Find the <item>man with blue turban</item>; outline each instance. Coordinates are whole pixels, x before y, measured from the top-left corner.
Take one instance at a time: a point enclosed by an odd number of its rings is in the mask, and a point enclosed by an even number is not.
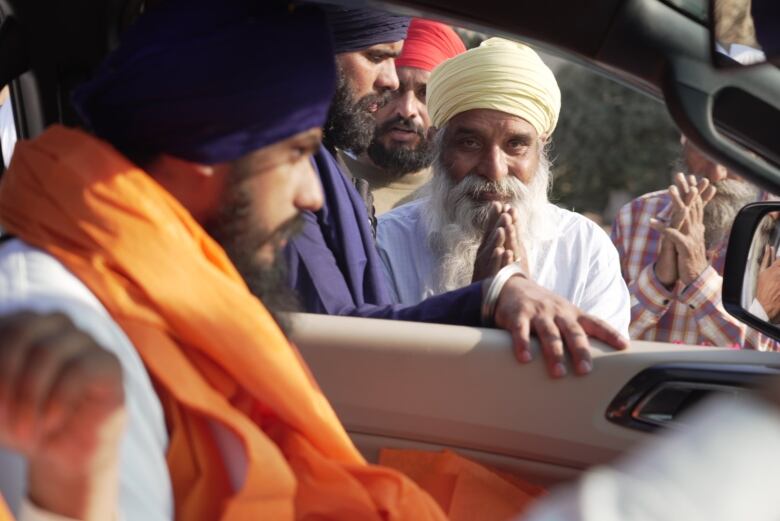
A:
[[[625,340],[605,322],[584,313],[567,301],[515,272],[504,271],[499,275],[436,296],[412,306],[396,304],[376,247],[366,206],[348,173],[338,162],[334,155],[339,148],[359,155],[371,142],[374,126],[372,114],[382,103],[387,91],[399,87],[392,57],[398,55],[407,20],[370,10],[325,6],[333,36],[339,73],[338,88],[329,112],[324,134],[324,145],[314,157],[324,192],[323,207],[315,212],[303,212],[304,224],[302,232],[291,240],[286,251],[291,285],[298,293],[307,312],[478,326],[497,326],[511,331],[518,360],[530,361],[530,334],[532,330],[546,338],[555,339],[542,351],[551,375],[565,375],[564,347],[572,354],[575,373],[584,374],[591,370],[588,335],[597,337],[617,348],[625,348]]]
[[[7,233],[0,247],[0,519],[4,519],[3,497],[20,519],[130,519],[236,520],[243,519],[372,519],[390,511],[405,519],[444,519],[433,499],[396,471],[368,465],[352,443],[302,361],[255,293],[260,292],[266,304],[278,290],[267,292],[277,254],[295,228],[301,211],[317,211],[323,196],[310,160],[318,146],[337,79],[329,31],[323,14],[316,8],[250,0],[169,0],[146,10],[92,79],[75,93],[74,103],[90,132],[54,124],[36,139],[20,142],[0,188],[0,224]],[[318,81],[300,81],[303,74]]]

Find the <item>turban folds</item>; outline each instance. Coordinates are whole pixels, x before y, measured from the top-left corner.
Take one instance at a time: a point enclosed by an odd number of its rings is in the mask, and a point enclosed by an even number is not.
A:
[[[319,7],[325,11],[332,35],[335,53],[355,52],[378,44],[396,42],[406,38],[410,20],[408,17],[399,16],[372,9],[362,8],[348,8],[336,5],[317,3]]]
[[[492,109],[521,117],[533,125],[539,135],[551,135],[556,126],[560,110],[561,98],[559,87],[553,74],[534,50],[525,45],[500,38],[490,38],[481,45],[443,63],[432,72],[427,88],[427,105],[433,126],[440,128],[457,114],[474,109]]]
[[[308,129],[323,126],[335,87],[335,63],[327,25],[323,12],[312,6],[289,7],[285,2],[261,2],[250,0],[170,0],[146,11],[124,35],[118,48],[106,59],[94,78],[74,91],[74,106],[91,131],[127,154],[149,156],[166,153],[188,160],[208,164],[230,161]]]
[[[397,67],[413,67],[431,72],[442,62],[466,51],[465,47],[461,39],[452,28],[442,23],[417,18],[412,20],[401,54],[395,61]]]

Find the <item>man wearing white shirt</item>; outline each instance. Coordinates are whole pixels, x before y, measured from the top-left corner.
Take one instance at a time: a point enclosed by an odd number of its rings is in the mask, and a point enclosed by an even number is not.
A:
[[[550,168],[545,149],[556,123],[560,107],[560,93],[552,72],[528,46],[493,38],[482,45],[446,62],[433,71],[428,88],[428,104],[433,122],[435,150],[434,173],[428,197],[403,206],[380,217],[377,235],[379,250],[399,302],[411,305],[431,296],[489,277],[510,264],[518,263],[528,277],[627,334],[629,321],[629,293],[621,276],[618,255],[606,232],[585,217],[548,203]]]
[[[24,338],[31,338],[33,330],[46,330],[39,343],[44,344],[43,339],[56,337],[60,330],[72,329],[66,317],[96,344],[110,351],[119,360],[122,369],[116,379],[123,382],[127,429],[118,441],[120,474],[119,510],[126,519],[162,520],[173,518],[173,494],[164,455],[169,444],[162,407],[139,355],[126,335],[88,288],[53,257],[16,239],[11,239],[0,244],[0,316],[7,325],[12,321],[5,316],[18,320],[17,312],[58,313],[62,315],[39,320],[31,315],[28,322],[16,324],[16,330],[28,331]],[[0,447],[0,490],[13,511],[20,512],[19,519],[36,520],[36,509],[31,503],[22,501],[26,493],[23,476],[29,471],[21,454]],[[5,328],[3,340],[7,342],[9,328]],[[74,344],[58,338],[55,343]],[[87,357],[94,354],[87,352],[80,355]],[[26,277],[20,278],[18,273],[25,273]]]

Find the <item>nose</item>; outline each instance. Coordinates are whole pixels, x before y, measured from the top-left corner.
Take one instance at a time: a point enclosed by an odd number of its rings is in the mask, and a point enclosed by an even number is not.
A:
[[[396,110],[399,115],[406,119],[414,119],[418,118],[420,113],[418,101],[412,90],[409,90],[399,96],[396,107]]]
[[[500,147],[494,146],[487,149],[483,155],[477,168],[477,173],[481,176],[492,181],[499,181],[508,175],[508,168],[504,154]]]
[[[390,58],[384,60],[378,64],[378,74],[375,83],[375,87],[377,91],[393,91],[399,89],[399,80],[396,71],[394,59]]]
[[[728,175],[728,171],[726,167],[711,161],[707,161],[707,163],[704,174],[709,180],[710,182],[715,183],[726,179]]]
[[[323,190],[319,178],[314,169],[310,161],[305,161],[298,184],[296,188],[294,204],[296,208],[300,210],[317,211],[323,206]]]

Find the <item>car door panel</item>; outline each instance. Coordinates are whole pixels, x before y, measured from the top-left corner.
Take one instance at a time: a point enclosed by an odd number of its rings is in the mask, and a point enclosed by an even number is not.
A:
[[[743,366],[780,366],[777,354],[635,341],[627,352],[615,352],[602,345],[594,345],[594,372],[586,377],[570,376],[556,381],[548,377],[538,351],[534,363],[521,366],[512,355],[509,334],[498,330],[344,317],[330,317],[302,314],[294,316],[292,337],[353,439],[371,460],[380,446],[463,449],[477,460],[539,476],[549,482],[567,478],[592,465],[607,462],[636,444],[653,436],[648,431],[627,428],[608,421],[605,412],[624,386],[643,370],[659,365],[682,364],[715,365],[727,373]]]

